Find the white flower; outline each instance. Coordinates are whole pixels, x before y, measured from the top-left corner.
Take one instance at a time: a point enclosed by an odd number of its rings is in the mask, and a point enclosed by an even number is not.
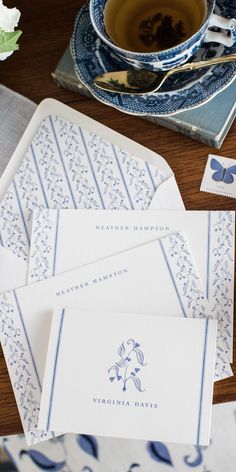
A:
[[[16,8],[9,8],[3,5],[3,0],[0,0],[0,29],[4,30],[6,32],[13,32],[16,26],[17,28],[20,17],[20,11]],[[0,53],[0,60],[4,60],[8,57],[14,52],[12,51],[4,53]]]
[[[18,26],[18,24],[20,17],[20,11],[16,8],[9,8],[3,5],[3,1],[1,0],[0,1],[0,28],[7,32],[11,32],[15,30],[13,29]]]

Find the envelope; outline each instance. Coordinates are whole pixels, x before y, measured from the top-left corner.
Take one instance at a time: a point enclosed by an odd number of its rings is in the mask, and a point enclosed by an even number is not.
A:
[[[22,286],[27,283],[28,268],[28,264],[23,259],[16,256],[10,251],[0,246],[0,294],[5,292]]]
[[[184,208],[182,200],[172,171],[166,161],[160,156],[138,144],[65,105],[52,99],[46,99],[38,107],[29,124],[0,181],[0,212],[1,216],[0,235],[0,245],[26,261],[29,253],[32,211],[37,207],[54,208],[75,208],[96,209],[100,208],[115,209],[148,209],[151,203],[156,208]],[[4,276],[0,273],[0,279]]]
[[[45,439],[46,432],[37,431],[38,416],[51,320],[51,315],[54,309],[66,307],[79,309],[112,311],[117,312],[196,318],[211,318],[198,274],[193,261],[188,243],[184,235],[179,232],[119,254],[36,283],[0,295],[0,316],[2,325],[1,340],[8,369],[25,433],[29,444]],[[220,349],[217,349],[216,378],[229,375],[226,367],[227,361]]]
[[[219,332],[218,343],[227,354],[229,362],[232,362],[233,344],[234,298],[234,252],[235,230],[235,212],[223,211],[133,211],[128,213],[124,211],[92,211],[88,212],[81,210],[39,210],[34,213],[29,264],[29,283],[67,271],[79,266],[108,256],[164,236],[174,231],[184,231],[188,237],[205,291],[206,296],[210,304],[210,310],[214,318],[219,320]]]
[[[200,445],[209,445],[217,324],[216,320],[161,317],[125,313],[120,314],[63,309],[55,312],[52,320],[40,411],[39,428],[44,429],[102,436]]]

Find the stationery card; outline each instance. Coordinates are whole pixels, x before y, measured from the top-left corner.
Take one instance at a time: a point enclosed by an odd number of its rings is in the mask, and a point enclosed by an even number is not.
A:
[[[229,362],[232,362],[233,344],[234,292],[234,265],[235,213],[228,211],[133,211],[128,213],[124,211],[96,211],[62,210],[58,212],[53,210],[39,210],[34,212],[29,263],[29,283],[61,273],[87,263],[91,262],[164,236],[175,231],[185,231],[192,248],[194,256],[213,317],[219,321],[219,337],[218,341],[227,354]]]
[[[93,310],[106,310],[118,312],[143,313],[152,315],[198,318],[207,318],[211,317],[198,275],[192,259],[191,252],[184,235],[180,233],[174,233],[166,237],[102,260],[59,275],[37,283],[26,286],[0,296],[1,340],[10,376],[28,443],[36,442],[45,438],[44,433],[37,430],[38,415],[51,319],[51,315],[54,309],[64,307]],[[215,378],[219,379],[229,375],[227,359],[222,349],[218,345]]]
[[[113,437],[174,442],[187,444],[208,445],[209,440],[217,325],[215,320],[199,320],[130,314],[120,314],[61,309],[54,313],[49,343],[40,411],[39,428],[43,429]]]
[[[231,159],[226,157],[213,155],[209,154],[203,177],[200,189],[202,191],[221,195],[232,198],[236,198],[236,159]]]
[[[1,222],[0,229],[0,245],[10,250],[16,255],[26,260],[29,254],[31,221],[32,211],[36,208],[73,208],[96,209],[147,209],[155,196],[157,190],[167,178],[166,174],[155,165],[151,164],[124,148],[107,140],[104,136],[104,127],[91,120],[95,127],[89,130],[83,124],[83,114],[80,125],[71,122],[59,116],[51,114],[43,119],[38,125],[38,129],[21,161],[1,202],[0,207]],[[140,146],[142,151],[148,154],[148,150]],[[174,185],[174,194],[176,189]]]

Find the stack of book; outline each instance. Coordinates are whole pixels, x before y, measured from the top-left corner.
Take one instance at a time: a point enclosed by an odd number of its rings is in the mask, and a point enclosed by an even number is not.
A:
[[[220,148],[235,118],[236,112],[236,103],[235,99],[236,93],[236,80],[231,85],[220,93],[207,103],[192,110],[185,111],[164,117],[149,117],[144,118],[157,124],[188,136],[215,148]],[[70,52],[70,48],[68,47],[61,58],[55,70],[52,75],[58,85],[68,89],[82,94],[91,97],[89,90],[81,83],[74,70],[73,60]]]

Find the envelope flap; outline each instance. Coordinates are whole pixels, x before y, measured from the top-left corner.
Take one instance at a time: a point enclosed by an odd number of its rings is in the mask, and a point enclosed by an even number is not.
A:
[[[58,115],[65,119],[83,127],[89,131],[96,133],[113,144],[122,147],[133,154],[153,165],[165,174],[167,178],[174,174],[164,158],[150,150],[115,131],[101,124],[85,115],[58,101],[50,98],[42,101],[37,108],[30,122],[25,131],[21,140],[12,156],[12,158],[4,172],[0,180],[1,185],[0,194],[0,201],[1,201],[23,157],[27,151],[37,131],[42,120],[49,115]]]

